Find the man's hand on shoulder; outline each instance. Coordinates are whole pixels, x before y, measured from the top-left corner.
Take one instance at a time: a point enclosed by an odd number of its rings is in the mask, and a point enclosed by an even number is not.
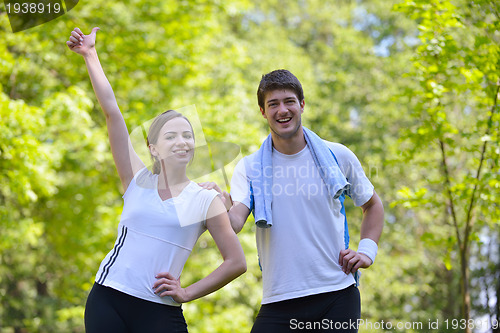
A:
[[[222,191],[220,187],[214,182],[200,182],[202,183],[197,183],[199,186],[205,189],[210,190],[214,189],[215,190],[219,193],[219,196],[224,204],[226,211],[229,211],[233,205],[233,202],[229,193],[225,191]]]

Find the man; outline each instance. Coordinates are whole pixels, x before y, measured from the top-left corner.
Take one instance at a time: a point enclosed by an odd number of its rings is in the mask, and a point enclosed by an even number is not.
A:
[[[262,115],[267,120],[271,133],[259,151],[242,159],[235,168],[231,184],[231,196],[233,204],[229,211],[232,227],[238,233],[242,229],[252,209],[257,223],[256,233],[257,245],[263,281],[263,294],[262,305],[251,332],[259,333],[296,331],[302,329],[351,332],[357,332],[357,321],[360,317],[360,298],[355,276],[359,268],[367,268],[373,263],[377,250],[377,244],[383,228],[384,211],[382,203],[366,176],[356,156],[343,145],[324,141],[302,126],[301,118],[305,105],[302,87],[298,79],[287,70],[276,70],[263,76],[258,89],[258,101]],[[347,247],[349,242],[343,200],[344,193],[350,196],[356,205],[362,207],[361,241],[357,252]]]

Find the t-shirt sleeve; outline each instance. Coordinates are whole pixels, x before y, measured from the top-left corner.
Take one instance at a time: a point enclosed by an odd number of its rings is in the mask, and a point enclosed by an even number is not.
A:
[[[202,204],[204,215],[203,226],[206,227],[206,221],[210,218],[216,215],[221,214],[225,214],[226,212],[224,209],[219,211],[210,211],[210,207],[214,201],[215,200],[221,200],[218,198],[219,194],[217,191],[212,189],[213,190],[203,190],[204,195],[203,197]]]
[[[373,196],[374,190],[373,186],[367,177],[358,159],[354,153],[344,145],[337,143],[326,142],[328,146],[334,153],[339,164],[340,169],[350,184],[350,187],[347,193],[351,198],[356,206],[361,206],[364,204]]]
[[[250,190],[249,185],[246,174],[245,163],[245,158],[242,158],[237,164],[234,170],[233,175],[231,181],[231,188],[230,192],[232,200],[242,203],[250,209],[250,205],[251,201],[250,196]]]
[[[146,168],[148,167],[144,167],[137,172],[136,172],[134,176],[131,180],[125,192],[122,196],[124,200],[128,197],[128,193],[132,191],[133,187],[137,186],[149,188],[153,188],[155,179],[153,174]]]

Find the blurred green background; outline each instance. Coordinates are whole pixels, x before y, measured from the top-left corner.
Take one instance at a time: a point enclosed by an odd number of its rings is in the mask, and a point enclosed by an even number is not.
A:
[[[130,131],[167,109],[194,108],[206,142],[230,142],[242,147],[240,157],[256,151],[268,131],[257,105],[256,90],[262,74],[282,67],[290,70],[303,82],[306,104],[303,123],[327,140],[343,143],[357,154],[386,208],[386,222],[375,265],[362,273],[362,319],[385,326],[360,327],[360,332],[498,332],[500,284],[500,187],[499,144],[500,120],[498,102],[500,58],[500,6],[497,1],[393,0],[293,0],[231,1],[209,0],[175,1],[169,0],[81,1],[73,10],[51,22],[13,34],[3,5],[0,12],[0,332],[83,332],[83,308],[100,261],[113,245],[122,205],[121,188],[109,150],[104,119],[94,96],[82,58],[68,50],[65,43],[74,27],[80,27],[85,34],[98,25],[97,49]],[[220,291],[183,306],[190,332],[249,332],[260,303],[262,287],[255,245],[254,227],[251,219],[239,236],[247,257],[248,272]],[[208,274],[222,259],[207,232],[199,241],[184,270],[181,283],[188,284]],[[348,199],[348,216],[353,249],[358,245],[361,213]],[[221,170],[207,177],[226,187]],[[237,159],[223,169],[230,178]],[[452,319],[476,320],[459,324],[452,327]],[[428,327],[439,319],[439,326]]]

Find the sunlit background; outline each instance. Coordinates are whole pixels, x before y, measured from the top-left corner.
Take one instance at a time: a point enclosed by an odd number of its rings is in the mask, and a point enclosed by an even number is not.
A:
[[[81,0],[71,11],[45,24],[13,34],[5,6],[0,5],[0,333],[51,332],[83,332],[83,309],[100,262],[113,245],[122,205],[122,190],[110,153],[103,116],[93,92],[82,58],[65,47],[72,28],[79,27],[87,35],[95,25],[100,27],[95,45],[130,132],[165,110],[189,107],[200,121],[200,137],[209,145],[219,141],[241,147],[241,154],[206,174],[226,189],[237,159],[256,151],[269,131],[257,105],[256,91],[261,75],[278,68],[290,69],[303,84],[306,104],[302,122],[327,140],[342,143],[355,152],[385,205],[386,222],[375,264],[361,276],[362,319],[373,326],[360,326],[360,332],[439,332],[492,332],[499,320],[500,272],[500,163],[500,111],[497,103],[500,67],[500,3],[496,1],[394,0],[278,0],[184,0]],[[260,303],[262,288],[252,216],[239,236],[247,257],[248,272],[218,292],[183,306],[190,333],[249,332]],[[207,232],[199,241],[182,274],[183,286],[206,276],[222,261],[215,245]],[[346,200],[353,249],[358,243],[361,212]]]

